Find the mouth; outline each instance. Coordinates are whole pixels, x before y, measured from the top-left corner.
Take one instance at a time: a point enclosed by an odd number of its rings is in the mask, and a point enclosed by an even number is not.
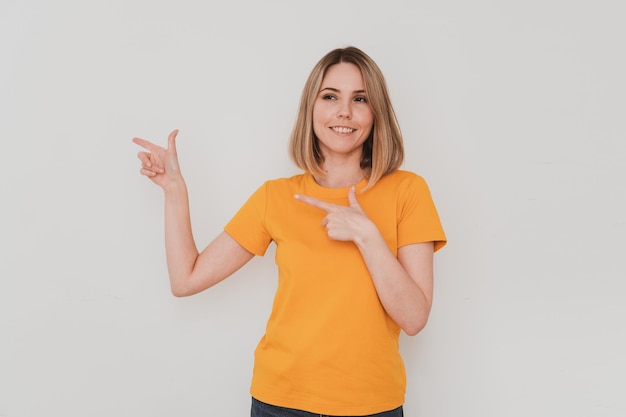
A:
[[[346,127],[336,126],[335,127],[331,127],[331,128],[334,132],[339,133],[346,134],[354,132],[356,129]]]

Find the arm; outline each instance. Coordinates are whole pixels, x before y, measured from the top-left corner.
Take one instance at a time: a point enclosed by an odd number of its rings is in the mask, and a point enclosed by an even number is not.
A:
[[[296,196],[299,200],[324,210],[328,213],[322,223],[326,227],[328,235],[331,239],[355,242],[366,264],[382,305],[393,320],[409,335],[415,335],[425,326],[431,309],[433,290],[433,261],[434,243],[429,242],[407,245],[399,248],[397,258],[393,255],[375,224],[368,218],[358,203],[355,190],[351,188],[349,195],[350,205],[346,207],[328,203],[306,196]]]
[[[427,322],[432,303],[433,291],[433,242],[418,243],[399,247],[397,259],[392,253],[374,225],[371,233],[365,233],[357,239],[356,243],[368,268],[380,300],[387,312],[402,329],[409,335],[415,335],[423,329]]]
[[[166,255],[172,293],[176,296],[188,296],[204,290],[228,277],[255,256],[224,232],[219,235],[199,254],[192,233],[187,188],[179,168],[175,141],[178,131],[174,130],[168,137],[168,148],[165,149],[143,139],[133,138],[134,142],[150,151],[140,152],[138,156],[142,163],[141,173],[163,189],[165,200],[165,237]]]
[[[255,256],[244,248],[225,232],[221,233],[199,254],[192,234],[187,191],[184,181],[172,183],[165,191],[165,241],[167,262],[172,294],[177,297],[193,295],[214,285],[228,277]]]

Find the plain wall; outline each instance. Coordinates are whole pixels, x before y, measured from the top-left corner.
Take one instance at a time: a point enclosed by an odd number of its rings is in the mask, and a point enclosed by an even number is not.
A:
[[[170,296],[164,253],[162,192],[140,175],[134,135],[165,144],[168,132],[178,127],[180,161],[190,190],[193,227],[198,246],[205,247],[263,180],[297,174],[285,151],[305,78],[319,57],[334,48],[355,44],[374,58],[384,72],[405,138],[407,157],[403,168],[420,173],[429,183],[450,243],[436,255],[436,295],[430,323],[418,336],[400,339],[408,373],[406,415],[435,417],[626,416],[625,243],[626,221],[626,100],[623,7],[619,1],[316,1],[219,2],[126,0],[91,2],[83,1],[3,0],[0,4],[0,396],[0,417],[81,416],[247,416],[253,351],[264,330],[276,283],[273,249],[209,291],[183,300]]]

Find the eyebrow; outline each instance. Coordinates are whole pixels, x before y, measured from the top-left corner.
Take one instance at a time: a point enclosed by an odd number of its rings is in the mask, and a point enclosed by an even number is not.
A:
[[[325,87],[320,90],[320,92],[321,92],[325,90],[328,90],[338,93],[342,92],[339,89],[331,87]],[[363,94],[367,92],[364,90],[356,90],[352,92],[354,93],[352,94]]]

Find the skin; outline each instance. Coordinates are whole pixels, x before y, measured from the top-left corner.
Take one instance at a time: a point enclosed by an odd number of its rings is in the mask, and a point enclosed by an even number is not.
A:
[[[374,115],[368,103],[364,85],[359,68],[352,64],[346,63],[340,63],[332,66],[327,70],[313,108],[313,126],[324,161],[323,167],[327,174],[324,178],[315,178],[322,185],[334,188],[343,188],[359,182],[365,175],[360,166],[362,146],[368,137],[372,129],[374,121]]]
[[[399,247],[397,258],[393,255],[376,226],[359,205],[354,185],[364,178],[365,174],[360,166],[362,144],[367,138],[373,126],[374,116],[368,104],[360,69],[352,64],[340,63],[329,68],[313,108],[313,125],[324,159],[324,177],[315,180],[323,186],[334,188],[351,187],[348,195],[349,206],[332,204],[306,195],[296,195],[297,200],[327,212],[322,224],[332,240],[351,241],[357,246],[367,266],[381,302],[388,314],[409,335],[415,335],[425,326],[431,308],[433,289],[433,241]],[[176,296],[188,296],[207,289],[234,273],[254,256],[223,231],[201,252],[198,251],[192,235],[187,189],[178,162],[175,130],[168,136],[168,147],[164,148],[144,139],[134,138],[134,142],[144,148],[138,155],[142,165],[141,173],[164,190],[165,202],[165,234],[167,263],[172,293]]]
[[[179,167],[176,146],[176,137],[179,131],[175,130],[168,136],[168,148],[163,148],[139,137],[132,140],[149,152],[139,152],[138,156],[142,164],[141,173],[163,189],[165,200],[165,233],[166,255],[172,294],[178,297],[196,294],[216,284],[231,275],[255,256],[237,243],[234,239],[224,232],[218,235],[203,251],[199,253],[192,234],[187,188]]]
[[[369,218],[358,203],[355,188],[351,187],[348,196],[350,206],[343,206],[330,203],[305,195],[295,195],[296,199],[320,209],[328,213],[322,222],[331,240],[351,241],[356,244],[366,264],[380,300],[386,311],[403,330],[407,335],[415,335],[426,325],[432,304],[433,284],[433,261],[434,243],[429,242],[406,245],[399,248],[397,258],[393,255],[376,226]]]
[[[415,335],[425,326],[431,309],[433,292],[433,261],[434,243],[429,242],[407,245],[398,249],[398,258],[393,255],[376,226],[367,216],[358,202],[355,190],[351,187],[349,194],[349,207],[336,205],[308,196],[296,195],[296,199],[325,211],[327,215],[322,223],[331,239],[355,242],[367,266],[381,302],[387,312],[408,335]],[[366,176],[360,166],[362,146],[373,128],[374,116],[367,102],[367,95],[360,70],[354,64],[340,63],[330,67],[327,71],[313,109],[314,127],[324,159],[323,166],[326,176],[322,178],[316,178],[317,182],[327,187],[340,188],[351,186]],[[337,127],[347,127],[355,130],[348,132],[337,132]]]

